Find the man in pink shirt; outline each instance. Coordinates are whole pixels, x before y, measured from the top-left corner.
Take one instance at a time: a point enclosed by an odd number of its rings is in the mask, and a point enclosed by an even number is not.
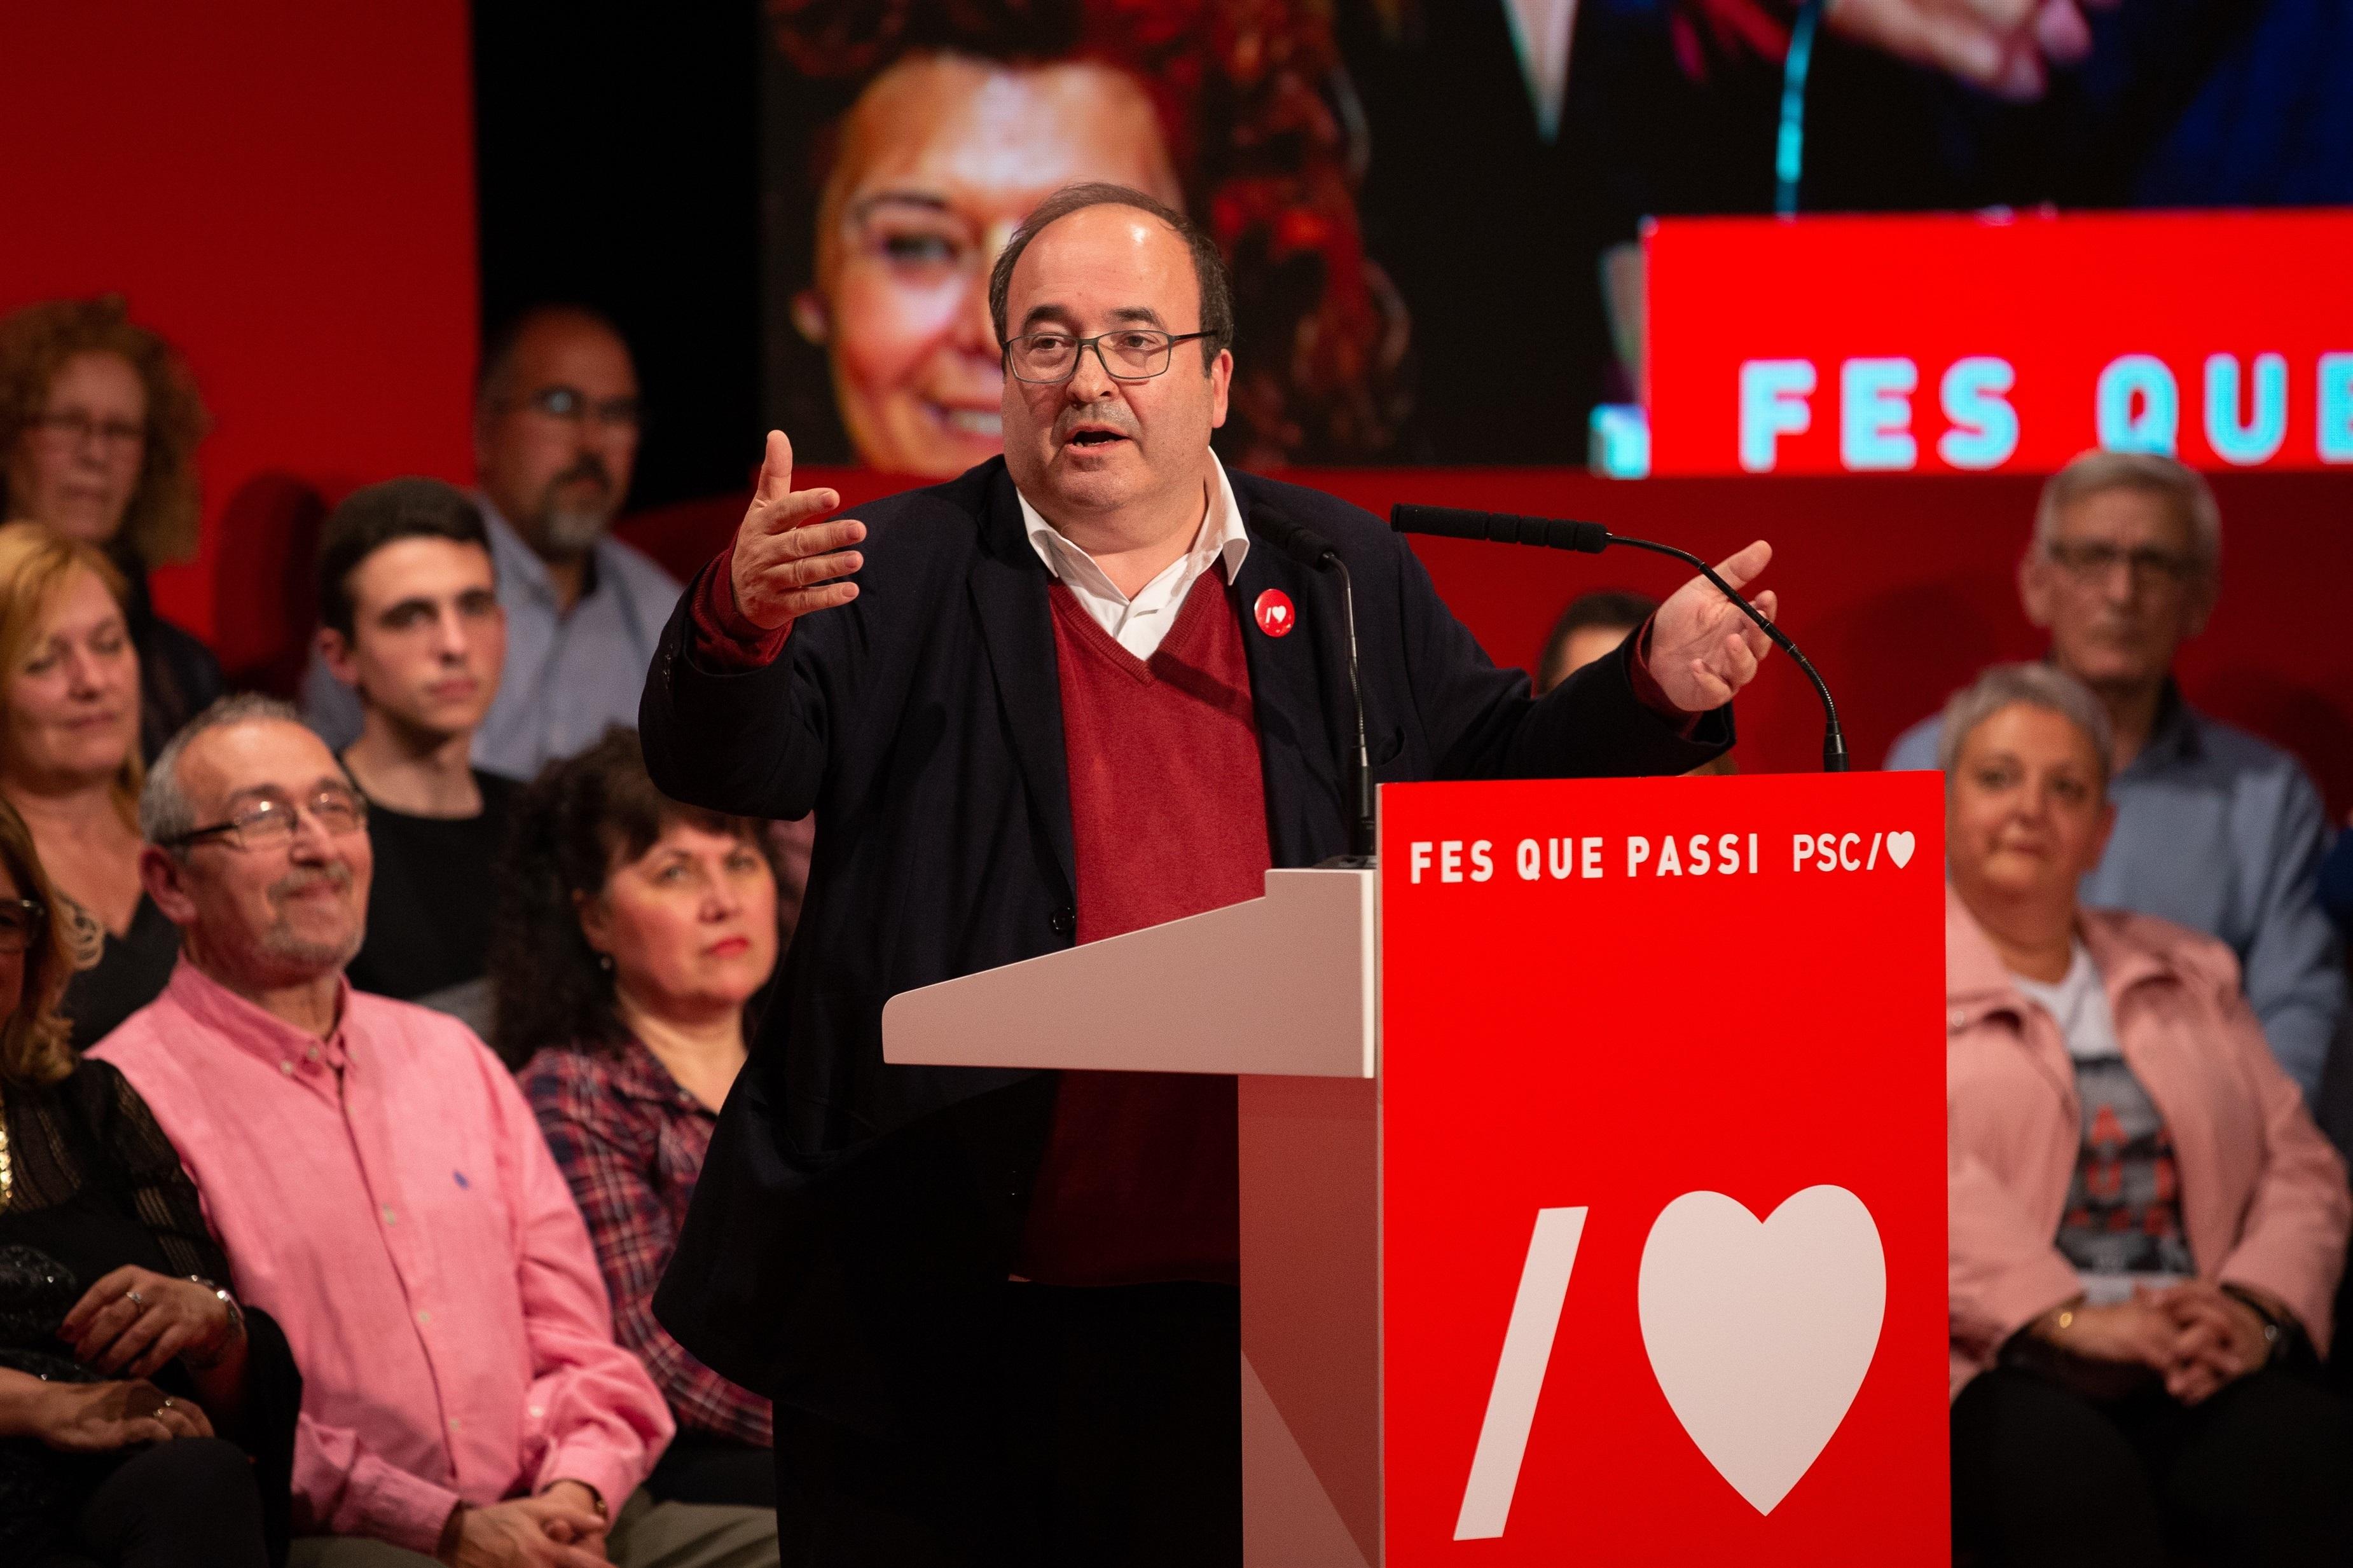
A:
[[[183,931],[182,959],[165,992],[99,1047],[144,1095],[192,1173],[230,1259],[237,1291],[281,1322],[306,1377],[293,1474],[296,1568],[421,1564],[420,1553],[467,1568],[652,1563],[736,1568],[777,1562],[773,1512],[654,1502],[638,1489],[674,1428],[661,1395],[632,1355],[617,1345],[590,1239],[525,1102],[497,1060],[463,1024],[419,1007],[352,991],[342,972],[361,942],[372,863],[364,802],[330,752],[282,702],[236,697],[201,714],[157,759],[141,802],[146,890]]]

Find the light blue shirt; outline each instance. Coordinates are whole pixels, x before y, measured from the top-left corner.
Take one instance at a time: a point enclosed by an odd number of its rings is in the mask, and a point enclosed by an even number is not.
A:
[[[497,697],[472,741],[471,756],[476,767],[527,782],[548,762],[583,751],[614,723],[635,727],[642,688],[660,635],[681,595],[681,585],[642,552],[608,537],[594,547],[589,585],[568,615],[561,613],[543,563],[486,500],[477,495],[491,543],[498,596],[507,614],[508,651]],[[359,735],[362,718],[357,696],[331,675],[314,652],[304,679],[301,707],[306,722],[339,752]]]
[[[2317,876],[2328,837],[2323,800],[2297,760],[2277,747],[2196,711],[2169,685],[2154,731],[2146,747],[2110,783],[2116,826],[2101,864],[2084,879],[2079,895],[2085,905],[2150,914],[2205,932],[2230,946],[2242,964],[2246,993],[2282,1068],[2315,1100],[2348,990],[2337,939],[2316,899]],[[1933,716],[1899,737],[1883,764],[1888,770],[1935,769],[1942,721]]]

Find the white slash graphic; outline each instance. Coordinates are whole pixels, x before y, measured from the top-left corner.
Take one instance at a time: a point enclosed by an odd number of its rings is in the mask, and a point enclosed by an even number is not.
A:
[[[1539,1209],[1453,1534],[1457,1541],[1501,1537],[1513,1499],[1588,1211],[1582,1206]]]

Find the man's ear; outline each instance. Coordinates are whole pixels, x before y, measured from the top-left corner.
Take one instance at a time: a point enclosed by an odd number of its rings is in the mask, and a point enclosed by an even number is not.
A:
[[[1230,350],[1221,350],[1210,367],[1212,406],[1210,424],[1213,429],[1221,427],[1227,421],[1230,382],[1233,369],[1233,357]]]
[[[315,646],[324,666],[338,681],[354,689],[358,688],[358,674],[355,655],[349,638],[333,627],[322,626],[316,634]]]
[[[149,844],[142,847],[139,863],[142,882],[146,894],[163,913],[176,925],[185,928],[194,922],[195,912],[195,901],[185,886],[186,864],[169,851]]]
[[[2030,623],[2038,629],[2048,631],[2053,618],[2051,598],[2053,591],[2052,564],[2037,546],[2031,545],[2019,565],[2018,583],[2021,605]]]

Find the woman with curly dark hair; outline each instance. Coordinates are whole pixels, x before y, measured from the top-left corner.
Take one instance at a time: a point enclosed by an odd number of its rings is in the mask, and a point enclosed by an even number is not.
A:
[[[195,555],[200,519],[195,451],[210,423],[184,361],[162,337],[131,321],[120,296],[32,304],[0,321],[0,521],[27,519],[106,552],[130,584],[125,609],[142,671],[142,754],[151,759],[185,721],[220,695],[224,685],[218,661],[198,638],[155,615],[147,585],[151,569]]]
[[[646,1484],[660,1500],[776,1507],[770,1405],[701,1364],[653,1319],[650,1302],[691,1200],[722,1104],[746,1058],[744,1007],[774,971],[778,949],[776,879],[759,824],[683,807],[661,796],[648,777],[636,731],[614,728],[585,753],[551,764],[523,795],[510,837],[491,954],[496,1044],[504,1060],[522,1063],[522,1084],[587,1223],[610,1296],[619,1341],[641,1359],[672,1407],[680,1431]]]
[[[130,1568],[253,1568],[286,1558],[292,1442],[301,1385],[283,1335],[263,1312],[241,1307],[224,1288],[229,1269],[177,1155],[140,1096],[112,1065],[79,1058],[57,1009],[72,965],[52,890],[22,819],[0,804],[0,1561]]]
[[[772,0],[773,39],[791,88],[774,136],[806,153],[801,180],[771,203],[772,254],[812,256],[810,273],[787,289],[793,329],[827,356],[823,375],[793,366],[799,345],[782,340],[770,352],[782,422],[818,458],[836,417],[858,459],[890,472],[946,478],[999,452],[1002,366],[985,306],[987,271],[1016,225],[1052,190],[1090,180],[1126,184],[1191,212],[1214,237],[1235,275],[1240,360],[1219,450],[1242,466],[1368,458],[1388,447],[1401,416],[1406,313],[1360,243],[1354,193],[1363,163],[1327,5],[1310,0],[969,0],[947,6],[904,0]]]

